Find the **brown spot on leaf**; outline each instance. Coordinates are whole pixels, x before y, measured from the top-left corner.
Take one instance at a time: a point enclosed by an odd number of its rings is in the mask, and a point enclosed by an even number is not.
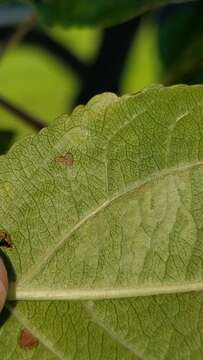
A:
[[[64,155],[58,156],[55,158],[56,163],[68,166],[73,166],[74,160],[73,154],[69,152],[65,153]]]
[[[21,330],[20,338],[19,343],[20,347],[24,349],[31,349],[37,347],[39,344],[39,340],[27,329],[25,328]]]
[[[0,246],[3,246],[8,248],[12,248],[13,246],[11,239],[11,238],[10,234],[6,231],[4,230],[0,230]]]

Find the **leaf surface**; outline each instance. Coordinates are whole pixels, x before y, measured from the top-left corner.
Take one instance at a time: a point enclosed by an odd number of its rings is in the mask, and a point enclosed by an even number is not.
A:
[[[203,2],[195,1],[179,5],[176,5],[163,9],[161,19],[159,23],[159,28],[158,37],[161,60],[164,66],[164,83],[170,84],[177,83],[185,83],[189,84],[196,83],[202,83],[203,75],[202,67],[203,51],[201,46],[203,37],[203,25],[202,20]],[[176,40],[174,43],[174,37]]]
[[[14,145],[7,155],[0,157],[0,226],[10,234],[15,248],[6,250],[14,269],[17,282],[11,286],[9,297],[11,301],[2,317],[0,347],[6,358],[24,359],[151,359],[202,359],[202,297],[203,281],[202,276],[203,158],[203,86],[177,86],[169,88],[154,86],[139,93],[121,97],[108,93],[96,96],[85,106],[78,106],[71,116],[63,116],[50,127],[41,131],[38,135],[28,137]],[[22,332],[26,327],[40,342],[28,350],[21,346]],[[13,346],[7,346],[10,338]]]
[[[72,1],[58,0],[57,3],[53,0],[49,0],[48,2],[38,2],[32,1],[41,15],[42,19],[50,24],[56,23],[60,23],[63,25],[101,25],[103,26],[115,24],[120,22],[128,20],[128,19],[141,14],[156,7],[181,1],[167,0],[111,0],[113,1],[105,0],[98,0],[93,2],[86,0],[78,0]],[[189,1],[187,0],[183,0],[180,2]]]

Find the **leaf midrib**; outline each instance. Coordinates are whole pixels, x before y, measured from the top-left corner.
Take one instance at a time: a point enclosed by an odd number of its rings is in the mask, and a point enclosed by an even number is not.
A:
[[[103,210],[108,207],[114,202],[131,192],[138,190],[147,184],[156,180],[156,181],[168,176],[178,174],[194,168],[203,165],[203,161],[198,160],[198,161],[189,164],[183,165],[177,168],[177,166],[169,169],[163,169],[163,170],[153,174],[152,176],[148,177],[141,181],[140,180],[134,183],[129,186],[123,191],[116,194],[109,199],[104,202],[98,207],[93,210],[87,215],[83,218],[67,233],[65,233],[61,240],[53,247],[51,247],[50,251],[46,255],[41,262],[34,266],[28,274],[23,278],[19,284],[19,288],[23,288],[23,285],[27,282],[31,282],[38,274],[45,264],[46,265],[55,254],[63,245],[78,229]]]
[[[169,294],[190,292],[199,291],[203,291],[203,281],[195,282],[188,282],[186,281],[175,285],[174,284],[162,285],[154,285],[143,287],[136,284],[136,287],[122,288],[116,288],[98,289],[94,288],[84,289],[85,288],[77,289],[60,289],[56,290],[42,289],[38,290],[34,288],[32,289],[23,289],[23,287],[18,287],[17,291],[15,295],[15,300],[37,300],[35,301],[44,300],[92,300],[113,299],[146,296]],[[14,300],[13,292],[11,287],[9,296],[9,300]]]

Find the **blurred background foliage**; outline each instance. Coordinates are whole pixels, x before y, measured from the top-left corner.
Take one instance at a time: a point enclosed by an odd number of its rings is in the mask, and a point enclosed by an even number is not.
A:
[[[51,122],[63,113],[70,113],[77,104],[87,102],[93,95],[105,91],[112,91],[120,94],[139,91],[144,87],[154,83],[162,83],[168,85],[176,84],[180,82],[189,84],[202,83],[203,79],[203,25],[202,21],[203,5],[201,1],[170,5],[146,13],[129,21],[103,30],[99,27],[74,27],[64,28],[57,25],[50,27],[39,25],[30,9],[23,5],[0,5],[0,153],[4,154],[16,140],[28,134],[34,133]]]

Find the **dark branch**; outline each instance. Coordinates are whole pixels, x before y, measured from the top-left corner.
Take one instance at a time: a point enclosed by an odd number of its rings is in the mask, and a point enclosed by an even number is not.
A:
[[[93,96],[98,93],[109,91],[119,93],[120,87],[120,82],[125,63],[132,41],[139,26],[140,18],[137,18],[130,21],[117,26],[112,27],[108,28],[103,31],[103,38],[101,46],[97,57],[95,61],[89,68],[83,83],[82,85],[82,89],[75,104],[81,103],[85,103]]]
[[[28,35],[26,40],[32,42],[41,47],[50,53],[51,55],[56,57],[61,63],[67,67],[71,67],[71,68],[80,78],[84,78],[85,75],[87,70],[87,65],[82,62],[69,50],[59,42],[49,35],[47,33],[39,31],[34,31],[36,32],[30,33],[30,38]]]
[[[33,29],[24,37],[22,42],[35,45],[41,48],[49,53],[60,61],[64,66],[72,69],[80,78],[84,78],[87,71],[87,65],[78,59],[71,51],[56,40],[51,36],[43,31],[37,28]],[[12,35],[15,30],[15,27],[3,27],[0,32],[0,41],[4,41],[7,42],[9,37]]]
[[[38,130],[39,130],[46,126],[45,123],[36,117],[30,114],[24,110],[20,108],[6,99],[4,97],[0,96],[0,106],[12,113],[16,116],[20,118],[28,125],[32,126],[33,127]]]

